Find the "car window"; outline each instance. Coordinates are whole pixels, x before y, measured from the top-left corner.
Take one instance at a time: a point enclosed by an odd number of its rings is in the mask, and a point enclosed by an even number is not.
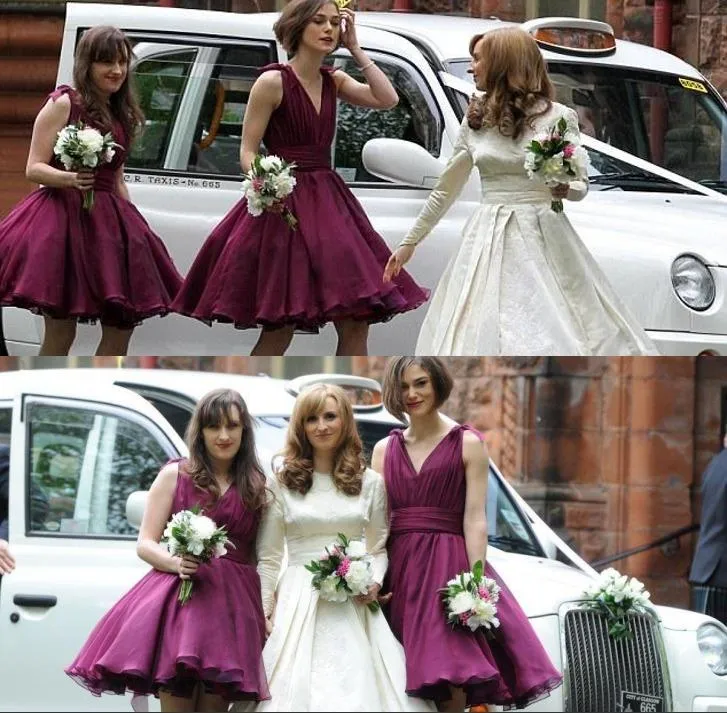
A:
[[[196,116],[196,122],[187,161],[186,170],[193,173],[233,175],[240,175],[240,151],[242,123],[251,88],[259,74],[260,68],[274,60],[269,45],[240,45],[221,47],[205,87],[200,109]]]
[[[275,59],[273,43],[238,41],[233,44],[184,46],[145,41],[137,36],[135,49],[138,59],[133,71],[146,119],[144,131],[127,162],[129,168],[163,169],[190,174],[240,176],[239,154],[241,139],[241,128],[250,90],[262,67]]]
[[[148,59],[141,60],[134,66],[133,77],[140,103],[145,119],[142,131],[134,143],[126,164],[128,168],[139,168],[162,169],[171,137],[171,133],[190,74],[197,55],[197,48],[178,47],[177,49],[160,48],[158,52]],[[143,52],[146,45],[142,44],[137,48]]]
[[[582,132],[693,180],[724,190],[727,185],[727,167],[723,159],[722,145],[727,128],[727,113],[718,98],[705,83],[676,76],[646,71],[556,62],[549,62],[549,72],[555,86],[557,100],[574,108],[578,115]]]
[[[507,492],[494,472],[490,470],[488,482],[487,510],[488,542],[499,549],[509,552],[542,557],[546,556],[528,521]]]
[[[135,534],[135,529],[127,522],[125,514],[126,499],[133,490],[147,490],[160,468],[173,454],[171,446],[162,444],[158,438],[144,426],[119,414],[81,406],[64,406],[30,403],[27,414],[28,432],[27,491],[30,497],[28,505],[30,527],[29,534],[54,533],[79,536],[122,536]]]
[[[421,146],[434,156],[439,157],[443,127],[440,112],[428,86],[416,69],[401,59],[370,52],[380,69],[388,76],[400,97],[397,106],[389,110],[378,110],[355,106],[342,101],[338,102],[337,125],[333,161],[336,170],[347,183],[362,182],[382,182],[383,180],[367,172],[363,166],[362,153],[364,143],[373,138],[395,138],[413,142]],[[366,81],[352,58],[333,56],[328,61],[359,81]]]

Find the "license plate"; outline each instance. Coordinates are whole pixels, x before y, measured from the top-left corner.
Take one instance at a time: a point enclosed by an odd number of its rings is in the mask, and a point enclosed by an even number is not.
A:
[[[663,713],[664,709],[663,698],[633,692],[621,691],[621,706],[620,710],[624,713]]]

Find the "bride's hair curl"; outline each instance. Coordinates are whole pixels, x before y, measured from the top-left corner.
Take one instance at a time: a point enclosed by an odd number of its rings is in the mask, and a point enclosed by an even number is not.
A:
[[[522,29],[516,27],[499,29],[473,36],[468,50],[473,58],[478,51],[480,63],[483,69],[482,75],[478,76],[477,87],[484,94],[472,98],[467,113],[468,124],[473,130],[496,127],[502,135],[517,139],[523,134],[526,124],[533,129],[535,119],[550,110],[554,94],[554,89],[539,48],[534,38]]]
[[[305,390],[297,397],[288,428],[285,447],[280,454],[281,460],[277,473],[278,481],[289,489],[304,495],[311,489],[313,481],[313,448],[305,432],[305,424],[309,417],[318,415],[324,410],[329,397],[335,401],[342,424],[340,439],[335,453],[332,477],[336,488],[347,495],[360,495],[366,464],[362,454],[362,444],[355,422],[352,405],[344,390],[338,386],[327,384],[317,384]]]

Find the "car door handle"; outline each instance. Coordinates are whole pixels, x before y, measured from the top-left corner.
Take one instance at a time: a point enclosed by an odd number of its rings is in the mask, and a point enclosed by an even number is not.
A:
[[[18,606],[32,607],[49,608],[55,606],[57,603],[57,597],[52,595],[35,595],[15,594],[13,598],[13,603]]]

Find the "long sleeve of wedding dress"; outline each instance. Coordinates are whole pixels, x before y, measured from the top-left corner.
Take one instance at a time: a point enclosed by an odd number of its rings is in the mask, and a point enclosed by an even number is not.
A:
[[[568,132],[574,144],[580,147],[581,143],[581,138],[577,113],[568,106],[564,111],[564,115]],[[587,195],[589,188],[588,181],[570,181],[567,198],[572,201],[580,201]]]
[[[285,529],[282,498],[278,484],[274,479],[268,479],[268,485],[273,497],[262,519],[258,533],[256,545],[256,550],[258,563],[257,568],[261,583],[261,590],[264,613],[266,617],[270,617],[274,608],[276,586],[281,567],[284,551]]]
[[[468,179],[474,165],[473,157],[469,147],[468,137],[470,132],[470,128],[465,117],[462,123],[454,147],[452,155],[448,163],[431,192],[414,225],[399,245],[416,245],[424,239],[434,228],[454,202],[461,192]]]
[[[369,521],[365,529],[365,535],[368,551],[373,557],[372,569],[374,581],[380,585],[382,584],[388,567],[388,559],[386,544],[389,532],[386,492],[384,478],[377,474],[374,482],[368,517]]]

